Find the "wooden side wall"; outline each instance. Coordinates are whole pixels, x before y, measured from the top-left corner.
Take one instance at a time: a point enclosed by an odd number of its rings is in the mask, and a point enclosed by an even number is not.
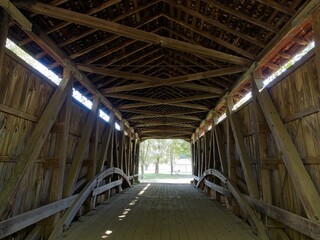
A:
[[[27,65],[8,51],[4,57],[3,70],[0,77],[0,193],[17,163],[19,155],[25,150],[25,145],[29,140],[56,87],[55,85]],[[63,122],[65,112],[61,110],[37,158],[32,160],[32,168],[30,174],[24,177],[24,181],[20,184],[14,199],[7,208],[4,219],[17,215],[55,201],[62,197],[53,197],[57,187],[54,183],[60,168],[66,170],[60,173],[66,183],[71,165],[79,148],[80,139],[86,128],[86,121],[90,111],[73,99],[70,107],[70,122]],[[95,117],[94,126],[90,139],[85,146],[84,156],[74,189],[74,193],[79,192],[84,185],[96,174],[96,167],[99,155],[102,150],[103,136],[111,133],[107,131],[107,123],[99,117]],[[134,138],[124,135],[124,131],[115,130],[108,146],[107,156],[104,166],[120,167],[128,176],[134,176],[134,172],[132,156]],[[59,166],[59,159],[56,155],[59,150],[59,136],[66,125],[69,125],[66,162],[65,166]],[[14,239],[25,239],[33,226],[17,233]],[[111,194],[107,193],[96,200],[102,201]],[[43,221],[42,226],[50,225],[50,221]],[[91,149],[97,148],[96,153]]]
[[[298,68],[268,88],[268,92],[301,158],[304,166],[316,189],[320,192],[320,100],[319,81],[314,53]],[[303,217],[308,218],[301,201],[298,196],[298,190],[293,183],[278,145],[272,134],[259,104],[254,96],[252,100],[232,114],[238,119],[237,123],[241,131],[241,138],[244,142],[254,178],[259,190],[259,199],[267,203]],[[203,158],[209,154],[203,154],[204,149],[210,149],[209,145],[205,148],[205,139],[211,136],[213,131],[217,131],[217,127],[222,130],[222,134],[218,136],[223,143],[225,153],[228,157],[228,165],[229,171],[223,173],[236,183],[241,192],[248,195],[248,189],[240,159],[241,154],[237,149],[235,139],[230,126],[230,119],[226,118],[197,141],[192,144],[194,169],[194,175],[200,177],[209,165],[213,166],[213,158]],[[277,220],[262,215],[262,220],[271,239],[311,239],[298,231],[290,228],[281,222],[283,216],[279,215]],[[232,209],[226,197],[220,200]],[[208,188],[203,185],[202,189],[209,192]],[[211,149],[216,149],[211,141]],[[236,214],[242,214],[233,209]],[[303,186],[307,189],[311,186]],[[217,169],[222,170],[219,166]]]

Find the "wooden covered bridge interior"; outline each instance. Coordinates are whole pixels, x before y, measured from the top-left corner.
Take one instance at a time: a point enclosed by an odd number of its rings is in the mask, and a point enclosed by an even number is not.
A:
[[[201,239],[249,239],[292,240],[320,239],[320,34],[320,0],[51,0],[0,0],[0,239],[174,239],[186,240]],[[191,184],[138,184],[139,148],[141,142],[155,138],[183,139],[190,142],[194,180]],[[31,57],[24,61],[18,53],[22,49],[62,79],[57,86],[44,71],[30,67]],[[72,97],[75,90],[93,104],[88,108]],[[99,115],[101,110],[110,117],[108,121]]]

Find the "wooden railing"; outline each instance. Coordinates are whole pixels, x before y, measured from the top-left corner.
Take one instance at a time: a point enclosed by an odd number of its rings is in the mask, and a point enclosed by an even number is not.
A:
[[[215,169],[208,169],[204,171],[201,177],[193,176],[196,183],[196,187],[200,187],[200,185],[204,183],[208,187],[222,194],[227,198],[234,197],[234,198],[244,212],[251,226],[260,239],[268,239],[263,223],[259,219],[256,214],[256,212],[267,216],[273,219],[314,239],[320,239],[320,224],[317,223],[311,220],[285,210],[267,203],[258,199],[255,199],[247,195],[242,193],[238,188],[235,183],[231,181],[220,172]],[[214,176],[220,179],[222,187],[221,186],[206,179],[209,176]]]
[[[94,197],[107,191],[124,183],[129,187],[131,186],[130,180],[131,180],[135,177],[133,176],[128,177],[121,169],[117,168],[110,168],[105,170],[100,173],[93,179],[84,186],[80,193],[72,196],[46,205],[30,211],[21,214],[8,219],[0,223],[0,239],[1,239],[19,231],[38,222],[51,216],[66,209],[67,210],[57,224],[49,239],[54,239],[62,230],[66,230],[69,226],[74,217],[85,201],[91,194]],[[109,176],[114,174],[120,175],[122,178],[106,184],[102,186],[99,186],[102,180]]]

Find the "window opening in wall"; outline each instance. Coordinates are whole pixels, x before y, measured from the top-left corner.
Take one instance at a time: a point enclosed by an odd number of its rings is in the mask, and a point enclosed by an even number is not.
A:
[[[29,65],[38,71],[43,75],[53,82],[53,83],[58,86],[62,79],[53,72],[30,55],[9,39],[7,39],[6,44],[6,48],[13,52],[16,55],[23,60]],[[87,108],[90,109],[92,108],[92,101],[91,101],[77,90],[73,87],[73,98],[75,99]],[[110,117],[102,110],[100,108],[99,113],[99,115],[104,121],[109,122]],[[121,130],[120,124],[116,123],[115,124],[115,129],[120,130]]]

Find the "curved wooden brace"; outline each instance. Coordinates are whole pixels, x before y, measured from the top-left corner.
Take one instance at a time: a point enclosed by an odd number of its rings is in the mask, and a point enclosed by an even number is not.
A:
[[[265,240],[269,240],[263,224],[256,215],[254,211],[251,207],[247,201],[243,196],[241,192],[237,187],[235,183],[234,183],[222,174],[222,173],[215,169],[206,169],[202,175],[199,179],[196,186],[198,188],[201,182],[204,181],[207,176],[214,176],[220,179],[223,183],[227,184],[229,190],[238,203],[241,208],[244,212],[251,226],[259,237],[259,239]]]
[[[209,169],[205,170],[201,177],[198,180],[196,187],[198,188],[203,180],[208,176],[214,176],[218,178],[224,183],[226,184],[227,183],[227,179],[222,173],[215,169]]]
[[[107,169],[106,169],[100,173],[93,179],[85,185],[85,186],[79,194],[72,204],[64,214],[57,224],[50,236],[49,239],[50,240],[56,239],[58,235],[60,235],[62,231],[67,230],[75,216],[77,212],[83,204],[92,191],[96,188],[103,179],[111,175],[116,174],[122,176],[126,183],[130,188],[131,185],[130,180],[122,170],[118,168],[109,168]]]

